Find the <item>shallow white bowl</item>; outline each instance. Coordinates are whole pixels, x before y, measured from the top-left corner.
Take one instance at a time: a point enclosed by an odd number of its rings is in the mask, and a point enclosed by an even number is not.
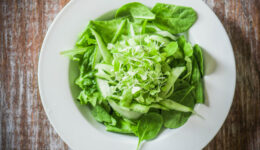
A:
[[[133,2],[133,0],[73,0],[67,4],[55,19],[48,31],[43,43],[40,55],[38,70],[38,79],[41,98],[46,113],[51,123],[57,132],[61,137],[72,149],[79,150],[101,150],[105,149],[122,150],[134,150],[137,145],[137,137],[107,132],[103,126],[95,121],[89,113],[89,111],[85,106],[81,106],[75,101],[73,93],[70,88],[71,82],[69,79],[76,75],[69,69],[69,59],[58,54],[62,51],[73,48],[75,42],[78,36],[84,29],[89,21],[94,19],[129,2]],[[138,1],[152,8],[156,2],[159,2],[193,7],[198,14],[198,19],[189,32],[191,42],[200,44],[204,50],[206,73],[204,80],[206,96],[206,105],[196,105],[195,109],[204,119],[194,115],[190,117],[187,123],[183,126],[177,129],[165,129],[156,139],[142,145],[142,150],[170,150],[174,149],[179,150],[190,150],[202,149],[215,135],[223,123],[229,111],[232,101],[234,93],[236,76],[234,57],[231,44],[224,28],[216,16],[207,6],[203,1],[199,0],[186,1],[182,0],[140,0]]]

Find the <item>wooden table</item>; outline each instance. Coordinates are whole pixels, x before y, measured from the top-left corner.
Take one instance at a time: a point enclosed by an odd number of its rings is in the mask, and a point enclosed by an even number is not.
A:
[[[43,109],[39,96],[37,78],[37,68],[39,53],[43,39],[50,24],[56,15],[69,0],[0,0],[0,150],[21,149],[50,149],[54,150],[63,149],[69,149],[56,133],[50,124]],[[260,0],[205,0],[209,7],[212,8],[223,24],[231,40],[235,55],[237,71],[237,82],[234,100],[229,114],[223,126],[216,136],[205,148],[205,150],[212,150],[216,149],[223,150],[255,150],[260,149],[260,80]]]

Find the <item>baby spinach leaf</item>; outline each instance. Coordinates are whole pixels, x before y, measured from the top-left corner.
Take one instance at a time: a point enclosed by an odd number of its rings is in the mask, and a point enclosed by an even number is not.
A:
[[[195,86],[194,96],[196,101],[196,103],[204,103],[204,98],[202,78],[198,63],[197,62],[195,58],[195,56],[192,61],[193,65],[193,67],[191,79],[191,84]]]
[[[193,56],[193,49],[191,44],[187,42],[185,42],[183,49],[184,53],[186,57],[190,57]]]
[[[169,128],[177,128],[181,126],[186,123],[189,118],[190,117],[192,113],[188,112],[183,112],[172,110],[170,111],[162,111],[162,115],[164,120],[164,127]],[[186,105],[189,105],[189,107],[194,107],[194,101],[192,95],[189,95],[183,100],[187,102]]]
[[[143,115],[138,122],[136,134],[139,138],[139,140],[137,150],[140,144],[143,140],[150,140],[156,137],[160,131],[163,124],[163,119],[161,115],[157,113],[150,113]]]
[[[160,29],[168,31],[172,33],[173,34],[181,33],[187,31],[194,23],[197,19],[197,15],[195,11],[191,8],[189,7],[179,6],[168,4],[157,3],[153,8],[152,11],[156,16],[156,18],[154,21],[154,22]]]
[[[186,40],[184,36],[183,35],[181,36],[177,39],[178,45],[183,51],[184,47],[184,46],[187,41]]]
[[[172,96],[170,98],[174,101],[193,109],[193,108],[195,104],[192,94],[192,89],[194,88],[190,86],[187,82],[183,81],[179,82],[178,81],[176,86],[181,90],[179,90],[174,92]],[[192,113],[188,112],[183,112],[172,110],[170,111],[162,111],[162,115],[164,120],[164,126],[167,128],[177,128],[183,125],[188,119]],[[182,82],[182,86],[181,84]]]
[[[199,45],[197,44],[195,44],[193,48],[194,54],[195,57],[199,66],[202,77],[204,74],[204,63],[202,51]]]
[[[166,51],[167,57],[172,56],[175,58],[182,58],[183,56],[182,52],[180,50],[177,42],[174,41],[170,43],[164,48],[165,53]]]
[[[95,105],[97,106],[93,107],[91,112],[93,116],[98,122],[102,122],[107,123],[112,125],[116,125],[116,121],[104,108],[100,105]]]
[[[123,6],[118,9],[115,16],[116,18],[121,17],[131,16],[130,15],[135,19],[144,19],[151,20],[155,19],[155,15],[153,14],[149,8],[142,4],[138,2],[132,2],[134,3],[129,3]]]
[[[183,78],[183,79],[187,79],[185,80],[190,81],[191,76],[192,72],[192,66],[193,68],[192,64],[193,66],[192,61],[193,60],[189,57],[185,57],[185,59],[184,59],[186,62],[187,73],[186,74]]]
[[[195,92],[196,103],[202,103],[203,104],[205,102],[204,93],[203,80],[202,79],[198,81],[195,86],[196,87]]]

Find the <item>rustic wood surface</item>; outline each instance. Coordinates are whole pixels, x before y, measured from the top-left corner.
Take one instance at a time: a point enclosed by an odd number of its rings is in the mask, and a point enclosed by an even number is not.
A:
[[[50,124],[43,109],[38,92],[37,75],[37,68],[39,52],[43,39],[50,24],[56,15],[64,6],[70,0],[0,0],[0,150],[21,149],[27,150],[32,149],[50,149],[54,150],[63,149],[69,149],[56,133]],[[231,40],[235,55],[237,71],[237,82],[234,100],[229,114],[224,124],[221,129],[215,137],[204,149],[209,150],[219,149],[220,150],[260,150],[260,75],[260,0],[204,0],[208,5],[216,14],[223,24]]]

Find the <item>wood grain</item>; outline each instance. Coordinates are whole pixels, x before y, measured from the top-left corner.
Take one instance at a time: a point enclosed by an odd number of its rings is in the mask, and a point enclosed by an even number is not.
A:
[[[37,72],[38,56],[43,39],[50,24],[56,15],[64,6],[70,0],[0,0],[0,150],[19,149],[54,149],[69,149],[67,145],[63,142],[53,129],[48,120],[42,106],[38,92],[37,77]],[[204,149],[207,150],[260,150],[260,84],[260,0],[204,0],[220,19],[226,29],[232,43],[235,55],[237,71],[237,85],[234,100],[229,114],[223,126],[216,136]]]
[[[0,141],[0,149],[6,150],[15,149],[21,149],[25,150],[34,149],[68,149],[68,147],[58,136],[51,126],[42,107],[38,91],[37,72],[38,56],[42,42],[48,27],[56,15],[69,0],[0,0],[0,27],[1,31],[0,36],[1,49],[0,58],[0,87],[1,111],[0,116],[1,120],[0,124],[1,128]]]

